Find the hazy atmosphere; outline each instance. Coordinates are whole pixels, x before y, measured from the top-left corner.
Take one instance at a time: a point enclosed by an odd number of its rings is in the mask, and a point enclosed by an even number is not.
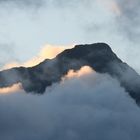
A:
[[[140,38],[140,1],[138,0],[0,0],[0,93],[0,140],[140,140],[140,72]]]
[[[28,60],[37,55],[40,49],[48,44],[57,46],[57,45],[61,46],[62,45],[66,46],[68,45],[100,42],[104,42],[108,43],[117,54],[123,60],[132,66],[140,73],[139,64],[136,62],[139,58],[140,53],[139,48],[139,38],[140,32],[138,27],[140,23],[139,17],[140,13],[138,9],[140,5],[139,0],[98,0],[73,0],[69,1],[63,0],[39,0],[41,1],[33,0],[0,0],[0,46],[1,50],[0,54],[1,58],[0,62],[1,66],[12,61],[20,62],[24,62]]]

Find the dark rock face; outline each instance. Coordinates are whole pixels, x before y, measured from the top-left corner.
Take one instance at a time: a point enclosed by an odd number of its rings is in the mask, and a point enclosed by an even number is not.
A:
[[[108,45],[104,43],[95,43],[97,44],[83,45],[77,45],[73,48],[72,49],[68,49],[59,54],[56,58],[52,59],[48,59],[44,61],[38,65],[34,67],[27,68],[23,67],[8,69],[10,70],[5,70],[0,72],[0,87],[7,87],[19,82],[22,83],[23,89],[27,92],[43,93],[47,87],[51,85],[56,82],[59,82],[64,75],[71,69],[78,70],[83,66],[87,65],[91,67],[97,72],[102,73],[106,73],[117,79],[120,82],[121,86],[125,88],[125,89],[136,101],[138,104],[140,101],[140,77],[136,72],[135,70],[134,70],[125,63],[123,62],[116,56]]]

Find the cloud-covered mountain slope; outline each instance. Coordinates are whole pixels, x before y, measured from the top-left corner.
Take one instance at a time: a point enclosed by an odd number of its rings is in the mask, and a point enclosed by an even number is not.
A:
[[[140,81],[140,77],[134,69],[133,69],[125,63],[120,60],[107,44],[103,43],[97,43],[95,44],[77,45],[73,48],[72,49],[68,49],[64,51],[58,55],[53,59],[47,59],[38,65],[33,67],[27,68],[23,67],[19,67],[6,70],[0,72],[0,87],[4,87],[11,86],[16,83],[21,83],[24,90],[27,92],[43,93],[47,87],[53,84],[53,83],[61,81],[62,77],[71,69],[76,70],[74,71],[78,70],[83,66],[89,66],[99,73],[106,73],[117,79],[120,83],[121,86],[125,88],[125,89],[136,101],[138,104],[140,101],[140,87],[139,85]]]

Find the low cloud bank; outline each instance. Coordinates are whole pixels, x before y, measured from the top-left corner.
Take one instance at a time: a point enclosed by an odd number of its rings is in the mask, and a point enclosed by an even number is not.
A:
[[[24,91],[16,92],[15,94],[1,95],[0,98],[0,139],[5,140],[44,140],[48,139],[49,140],[94,140],[92,139],[101,140],[116,140],[120,139],[131,140],[139,140],[140,136],[139,129],[140,131],[140,109],[120,85],[119,83],[108,75],[104,74],[99,74],[92,70],[88,67],[83,67],[80,71],[76,72],[72,71],[66,76],[63,79],[61,83],[54,84],[54,85],[46,89],[45,95],[39,95],[25,94]]]

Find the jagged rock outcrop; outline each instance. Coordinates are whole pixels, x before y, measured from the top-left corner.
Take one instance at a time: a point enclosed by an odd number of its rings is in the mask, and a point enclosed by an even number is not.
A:
[[[21,83],[23,87],[23,89],[27,92],[43,93],[47,87],[51,85],[56,82],[59,82],[64,75],[71,69],[78,70],[83,66],[87,65],[91,67],[97,72],[102,73],[106,73],[117,79],[120,82],[121,86],[125,88],[125,89],[136,101],[138,104],[140,101],[140,76],[136,73],[137,72],[125,63],[120,60],[107,44],[103,43],[97,43],[95,44],[77,45],[73,48],[72,49],[68,49],[64,51],[58,55],[53,59],[47,59],[43,61],[43,62],[36,66],[28,68],[22,67],[5,70],[0,72],[0,87],[5,87],[10,86],[16,83]]]

